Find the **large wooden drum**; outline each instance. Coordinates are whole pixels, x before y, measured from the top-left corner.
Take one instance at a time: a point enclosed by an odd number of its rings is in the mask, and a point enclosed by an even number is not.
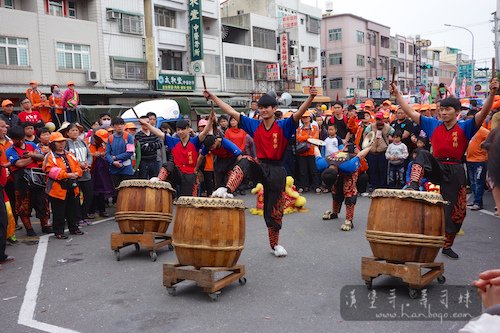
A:
[[[127,180],[120,183],[116,207],[115,219],[119,226],[121,233],[137,233],[152,232],[165,233],[172,220],[172,203],[174,190],[168,182],[154,182],[146,180]]]
[[[179,197],[176,203],[176,213],[172,241],[180,265],[187,265],[197,267],[231,267],[236,264],[244,247],[245,233],[245,208],[243,200],[230,199],[187,197]]]
[[[392,262],[412,262],[429,263],[433,262],[444,243],[444,211],[443,206],[445,202],[440,194],[435,193],[401,190],[378,189],[373,192],[369,213],[366,237],[369,242],[374,256]]]

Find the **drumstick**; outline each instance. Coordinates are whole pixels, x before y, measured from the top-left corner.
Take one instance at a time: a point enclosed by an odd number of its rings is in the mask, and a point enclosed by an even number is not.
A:
[[[131,108],[133,112],[137,119],[139,119],[139,117],[134,108],[133,107]]]
[[[310,85],[311,87],[314,86],[315,72],[315,67],[312,67],[312,74],[310,78]]]
[[[392,79],[391,84],[395,82],[396,67],[394,66],[392,69]]]
[[[496,76],[495,62],[495,58],[492,58],[491,64],[492,70],[492,78],[493,80]]]

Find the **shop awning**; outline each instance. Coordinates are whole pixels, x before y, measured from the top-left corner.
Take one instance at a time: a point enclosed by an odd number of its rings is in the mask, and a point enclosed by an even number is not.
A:
[[[76,86],[76,89],[79,94],[86,95],[121,95],[122,92],[114,90],[104,88],[90,87],[82,87]],[[0,94],[24,94],[29,87],[28,85],[0,85]],[[50,94],[50,86],[42,85],[38,89],[43,93]],[[60,85],[61,89],[64,90],[66,89],[65,85]]]

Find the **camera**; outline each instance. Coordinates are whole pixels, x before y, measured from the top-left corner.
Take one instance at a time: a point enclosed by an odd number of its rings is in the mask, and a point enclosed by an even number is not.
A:
[[[60,181],[61,188],[65,190],[72,189],[73,189],[79,186],[76,180],[72,179],[65,179]]]

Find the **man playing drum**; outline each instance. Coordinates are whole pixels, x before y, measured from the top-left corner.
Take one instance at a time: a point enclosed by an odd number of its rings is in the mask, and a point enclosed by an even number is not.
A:
[[[272,253],[278,257],[287,256],[285,248],[279,244],[279,232],[281,228],[285,197],[283,193],[285,189],[286,177],[286,172],[283,166],[283,157],[289,140],[295,133],[299,121],[311,104],[317,93],[316,88],[311,87],[309,97],[294,115],[286,119],[275,120],[274,114],[277,106],[277,99],[265,93],[259,100],[258,103],[261,120],[252,119],[241,115],[230,106],[213,94],[205,90],[203,95],[208,99],[213,100],[224,112],[238,121],[244,131],[254,138],[257,156],[256,160],[249,158],[242,158],[232,172],[225,187],[218,188],[211,196],[218,197],[231,197],[231,193],[235,191],[244,179],[245,176],[263,184],[264,190],[264,217],[268,230],[268,235]]]
[[[458,259],[459,255],[451,249],[456,235],[460,229],[466,214],[466,178],[463,163],[463,159],[468,143],[483,123],[491,108],[494,96],[500,85],[496,78],[490,82],[490,94],[486,100],[482,109],[472,119],[457,121],[457,117],[461,109],[460,101],[454,97],[448,97],[441,101],[439,113],[440,120],[425,116],[412,109],[406,102],[394,83],[391,84],[392,94],[396,96],[397,102],[408,116],[427,133],[432,145],[432,154],[425,150],[419,150],[411,168],[410,189],[418,190],[421,179],[424,177],[441,186],[441,193],[443,198],[450,203],[444,207],[445,213],[445,220],[446,238],[442,253],[452,259]]]

